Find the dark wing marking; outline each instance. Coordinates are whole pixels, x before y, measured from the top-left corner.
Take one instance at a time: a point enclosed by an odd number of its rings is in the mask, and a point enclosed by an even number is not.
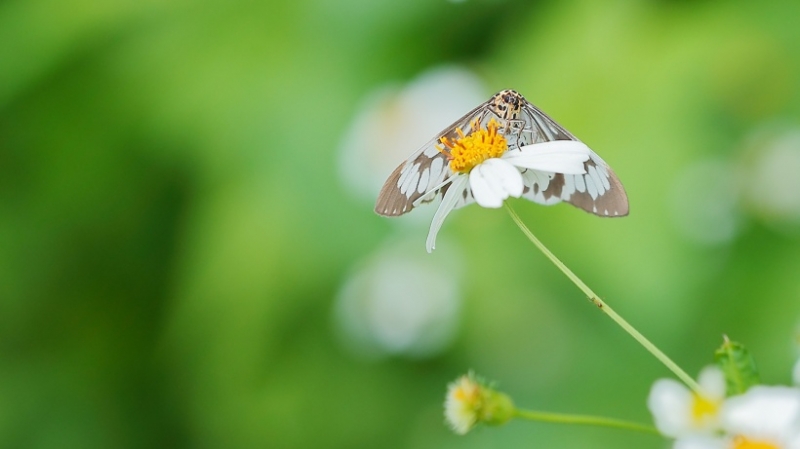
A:
[[[561,194],[565,201],[588,212],[599,216],[608,217],[626,216],[629,212],[628,199],[624,188],[613,170],[596,154],[592,152],[589,159],[584,164],[587,173],[580,175],[564,175],[564,186]]]
[[[453,175],[449,167],[449,160],[436,147],[442,136],[454,140],[459,137],[455,129],[459,128],[466,133],[472,120],[479,119],[483,124],[491,114],[487,107],[487,101],[466,114],[424,145],[391,173],[378,195],[375,210],[378,214],[386,216],[397,216],[408,212],[413,209],[418,202],[431,202],[439,195],[443,195],[441,185]]]

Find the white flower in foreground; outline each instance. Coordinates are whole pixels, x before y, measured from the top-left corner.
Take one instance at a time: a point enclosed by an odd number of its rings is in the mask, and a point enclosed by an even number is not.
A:
[[[448,386],[444,407],[445,419],[454,432],[461,435],[465,434],[478,423],[485,423],[489,425],[500,425],[505,423],[513,417],[515,410],[513,403],[508,396],[489,387],[470,373],[462,376]]]
[[[723,407],[721,413],[721,425],[730,438],[728,447],[732,449],[800,449],[800,389],[780,386],[755,386],[742,395],[729,398]]]
[[[572,140],[559,140],[526,145],[519,148],[510,148],[503,134],[497,132],[500,126],[493,118],[483,130],[477,121],[472,121],[471,132],[467,135],[459,129],[459,138],[454,141],[444,138],[440,150],[448,154],[450,168],[455,174],[447,180],[447,190],[432,221],[426,243],[427,251],[431,252],[435,246],[436,236],[448,214],[467,197],[468,188],[477,204],[487,208],[499,208],[508,197],[522,197],[525,184],[522,171],[528,170],[527,176],[547,176],[551,173],[578,174],[586,173],[584,162],[590,158],[591,151],[584,143]]]
[[[719,411],[725,397],[725,380],[722,371],[713,366],[704,369],[700,374],[698,381],[702,391],[702,396],[691,391],[681,383],[672,379],[661,379],[655,382],[648,398],[648,407],[653,415],[657,429],[664,435],[675,438],[694,435],[710,434],[719,428]]]

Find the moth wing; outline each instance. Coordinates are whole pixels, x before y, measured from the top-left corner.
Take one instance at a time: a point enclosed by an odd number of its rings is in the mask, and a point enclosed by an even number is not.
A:
[[[468,130],[471,122],[477,119],[482,123],[490,114],[487,101],[466,114],[425,144],[392,172],[383,186],[377,198],[375,210],[378,214],[386,216],[397,216],[410,212],[418,203],[427,203],[444,194],[448,185],[442,185],[454,175],[449,168],[447,157],[435,147],[443,136],[453,140],[460,137],[455,129]],[[464,207],[467,196],[460,200],[456,207]]]
[[[565,201],[581,209],[599,216],[626,216],[629,212],[629,205],[625,190],[615,173],[601,157],[592,151],[584,166],[586,174],[569,174],[545,172],[527,169],[523,173],[524,188],[522,197],[541,204],[550,205]],[[579,141],[576,137],[532,104],[526,102],[522,109],[521,119],[526,123],[521,138],[520,145],[558,140],[572,140]]]

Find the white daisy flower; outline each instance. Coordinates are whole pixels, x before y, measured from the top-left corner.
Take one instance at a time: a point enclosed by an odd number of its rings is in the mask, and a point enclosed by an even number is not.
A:
[[[459,315],[463,295],[461,287],[463,272],[460,255],[455,244],[434,255],[423,254],[413,250],[415,239],[408,237],[384,244],[372,254],[358,262],[343,284],[335,301],[334,316],[342,343],[357,356],[369,359],[377,359],[387,356],[404,356],[414,358],[427,358],[443,352],[454,339],[458,327]],[[445,273],[439,268],[443,266],[449,267]]]
[[[657,429],[664,435],[676,438],[714,433],[719,427],[719,410],[725,398],[725,380],[722,372],[718,367],[710,366],[701,371],[698,382],[702,390],[702,396],[694,393],[681,383],[672,379],[661,379],[655,382],[648,398],[648,407],[653,415]]]
[[[722,407],[720,420],[723,428],[729,436],[729,449],[800,449],[800,389],[781,386],[755,386],[742,395],[729,398]]]
[[[441,146],[436,147],[448,156],[450,169],[455,174],[447,180],[447,190],[432,221],[426,244],[429,253],[435,246],[436,236],[448,214],[466,197],[468,188],[477,204],[487,208],[499,208],[508,197],[521,197],[525,186],[522,172],[527,170],[526,176],[536,176],[540,173],[586,174],[584,162],[588,160],[592,152],[583,142],[572,140],[558,140],[527,145],[517,148],[509,146],[503,134],[498,132],[500,125],[493,119],[487,124],[486,129],[482,129],[478,121],[471,122],[471,132],[466,134],[458,128],[459,138],[452,141],[446,138],[441,138]]]

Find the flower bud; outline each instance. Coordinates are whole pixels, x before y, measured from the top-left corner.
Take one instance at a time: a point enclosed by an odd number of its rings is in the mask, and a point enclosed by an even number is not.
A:
[[[502,425],[511,419],[514,415],[516,410],[510,397],[489,387],[479,379],[471,373],[459,378],[448,386],[444,407],[444,413],[447,422],[454,432],[458,434],[466,434],[472,427],[481,422],[491,425]]]

